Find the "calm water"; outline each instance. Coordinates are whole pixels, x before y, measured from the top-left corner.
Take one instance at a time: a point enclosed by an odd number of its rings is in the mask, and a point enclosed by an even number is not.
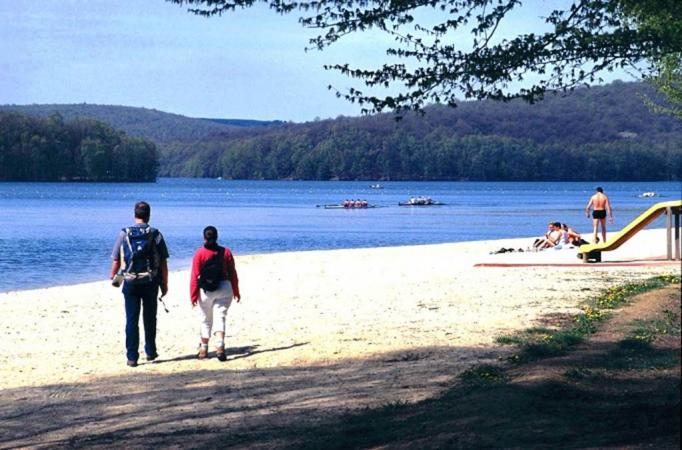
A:
[[[385,182],[384,189],[370,189],[370,182],[235,181],[200,179],[161,179],[155,184],[14,183],[0,183],[0,292],[96,280],[108,277],[111,247],[119,230],[132,222],[132,208],[135,201],[143,199],[152,204],[152,224],[160,229],[167,240],[171,255],[170,269],[187,269],[194,250],[201,244],[201,230],[210,223],[220,230],[221,242],[232,248],[236,255],[299,250],[385,246],[450,242],[540,235],[549,220],[565,221],[584,233],[592,227],[582,211],[594,187],[594,183]],[[620,228],[655,202],[680,198],[681,184],[676,182],[652,182],[648,183],[608,183],[602,184],[613,203],[616,217],[615,228]],[[325,210],[314,205],[337,203],[346,198],[362,198],[384,207],[365,210]],[[415,195],[427,195],[448,205],[428,208],[397,207],[397,203]],[[661,198],[645,199],[637,196],[644,191],[656,191]],[[660,218],[653,226],[665,226]]]

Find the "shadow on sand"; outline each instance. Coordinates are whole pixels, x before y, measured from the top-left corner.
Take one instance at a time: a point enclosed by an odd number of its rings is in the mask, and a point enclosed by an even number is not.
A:
[[[679,443],[679,347],[623,349],[623,342],[600,342],[576,372],[576,360],[548,359],[531,365],[508,368],[503,378],[482,376],[472,381],[454,381],[454,376],[476,358],[492,361],[495,355],[471,348],[415,348],[366,360],[349,360],[337,364],[242,370],[231,370],[228,361],[217,370],[200,370],[161,375],[139,372],[123,376],[99,379],[89,383],[57,385],[4,390],[0,403],[0,448],[49,446],[54,447],[146,448],[157,447],[204,448],[250,447],[269,448],[355,448],[378,447],[440,448],[533,448],[670,446]],[[231,350],[237,359],[256,353],[255,345]],[[549,368],[562,376],[547,377],[539,376]],[[609,371],[618,369],[618,377],[608,376]]]
[[[287,346],[266,349],[258,350],[258,345],[245,346],[239,347],[226,347],[225,352],[228,359],[227,362],[234,360],[245,358],[259,354],[264,353],[286,350],[309,344],[306,342],[304,343],[297,343]],[[153,364],[158,364],[182,361],[197,359],[197,353],[192,353],[194,354],[185,355],[172,358],[160,358],[154,361]],[[214,352],[209,352],[208,357],[213,358],[216,356]]]

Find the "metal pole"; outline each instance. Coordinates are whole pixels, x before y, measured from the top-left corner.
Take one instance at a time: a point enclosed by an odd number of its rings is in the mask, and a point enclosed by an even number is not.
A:
[[[666,217],[667,253],[667,260],[672,260],[672,208],[667,206],[666,211]]]
[[[675,212],[675,259],[680,260],[680,214],[682,214],[682,209],[678,208]]]

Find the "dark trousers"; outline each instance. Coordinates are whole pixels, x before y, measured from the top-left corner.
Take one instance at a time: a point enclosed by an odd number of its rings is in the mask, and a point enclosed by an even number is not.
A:
[[[139,357],[139,321],[140,311],[142,308],[143,321],[145,336],[145,353],[149,356],[156,355],[156,344],[155,340],[156,336],[158,283],[147,283],[149,284],[129,285],[124,285],[123,292],[125,301],[126,321],[126,343],[127,359],[133,361],[137,361]]]

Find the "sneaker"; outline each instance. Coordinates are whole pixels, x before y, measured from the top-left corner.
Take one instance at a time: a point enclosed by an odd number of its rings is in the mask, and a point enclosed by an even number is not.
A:
[[[198,351],[197,358],[200,359],[206,359],[208,355],[208,350],[207,346],[204,346],[200,345]]]
[[[137,361],[133,360],[127,360],[127,366],[132,367],[137,367],[138,364]]]
[[[219,361],[223,362],[227,360],[225,351],[224,347],[220,347],[216,348],[216,356]]]
[[[158,354],[156,353],[152,354],[154,355],[147,355],[146,358],[147,361],[154,361],[157,357],[158,359]]]

